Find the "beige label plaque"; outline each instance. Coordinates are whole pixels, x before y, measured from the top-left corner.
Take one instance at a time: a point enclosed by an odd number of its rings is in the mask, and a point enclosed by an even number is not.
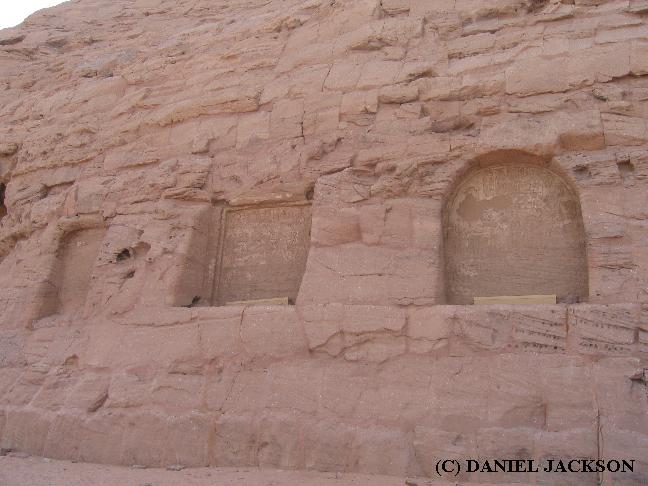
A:
[[[474,297],[474,304],[477,305],[507,304],[526,304],[530,305],[537,304],[556,304],[557,299],[555,295],[525,295],[523,296],[504,296],[482,297]]]
[[[216,306],[234,302],[281,298],[287,298],[293,304],[297,296],[305,268],[310,244],[311,205],[301,204],[260,208],[229,209],[224,212],[224,231],[221,243],[219,270],[216,277],[214,293]]]

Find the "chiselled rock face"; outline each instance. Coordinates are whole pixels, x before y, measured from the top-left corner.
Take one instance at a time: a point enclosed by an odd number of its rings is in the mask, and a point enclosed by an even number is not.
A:
[[[555,294],[559,302],[576,302],[586,300],[588,292],[585,234],[578,197],[562,178],[544,167],[511,163],[478,169],[462,181],[447,207],[444,247],[446,262],[447,296],[451,304],[472,304],[474,296],[508,296],[546,294]]]
[[[58,261],[54,271],[53,280],[56,284],[58,289],[58,311],[63,314],[73,314],[83,309],[90,284],[93,269],[99,253],[99,249],[105,235],[105,229],[100,228],[96,229],[86,229],[68,233],[63,240],[57,257]]]
[[[636,476],[588,476],[583,484],[648,484],[648,420],[645,385],[648,378],[648,9],[644,0],[71,0],[0,33],[0,446],[51,457],[127,465],[252,466],[436,477],[435,461],[445,458],[560,457],[637,459]],[[454,482],[578,484],[580,477],[466,473]],[[472,305],[473,297],[531,296],[556,294],[558,304]]]

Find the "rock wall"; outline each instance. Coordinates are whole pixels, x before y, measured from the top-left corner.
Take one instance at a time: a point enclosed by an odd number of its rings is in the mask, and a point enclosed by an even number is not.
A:
[[[546,484],[636,484],[648,483],[648,253],[647,240],[648,138],[648,2],[641,0],[454,0],[273,0],[269,1],[75,0],[31,16],[23,25],[0,33],[0,446],[58,458],[125,464],[246,465],[432,476],[436,458],[569,457],[637,459],[635,475],[471,475],[459,478],[485,482],[518,480]],[[463,231],[483,241],[527,221],[547,243],[509,241],[516,259],[499,261],[495,245],[475,255],[454,240],[453,202],[473,173],[502,170],[523,175],[503,194],[481,189]],[[540,282],[560,297],[558,305],[468,306],[473,287],[456,299],[453,283],[459,269],[478,290],[497,295],[511,280],[508,270],[520,268],[527,294]],[[529,182],[524,173],[550,172],[559,186]],[[235,302],[276,298],[288,306]],[[529,249],[547,247],[547,255],[529,254]]]

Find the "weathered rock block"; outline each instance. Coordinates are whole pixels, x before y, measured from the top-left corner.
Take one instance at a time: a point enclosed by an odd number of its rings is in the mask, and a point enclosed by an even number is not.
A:
[[[78,0],[35,15],[0,36],[0,447],[56,458],[128,465],[266,467],[416,476],[485,484],[647,484],[648,254],[648,157],[648,53],[646,1],[422,0],[110,1]],[[437,459],[518,459],[625,458],[637,460],[634,473],[469,473],[437,478]],[[557,295],[557,304],[473,306],[473,298],[540,295]]]

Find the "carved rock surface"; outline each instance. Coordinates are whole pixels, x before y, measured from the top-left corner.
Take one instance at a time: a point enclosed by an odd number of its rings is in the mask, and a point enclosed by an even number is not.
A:
[[[434,461],[445,458],[635,458],[635,475],[503,477],[471,472],[456,480],[470,483],[648,484],[648,408],[645,376],[648,368],[648,8],[643,1],[411,0],[76,0],[35,14],[19,27],[0,31],[0,448],[77,461],[150,466],[252,466],[406,476],[435,476]],[[556,305],[471,305],[473,296],[556,293]]]

